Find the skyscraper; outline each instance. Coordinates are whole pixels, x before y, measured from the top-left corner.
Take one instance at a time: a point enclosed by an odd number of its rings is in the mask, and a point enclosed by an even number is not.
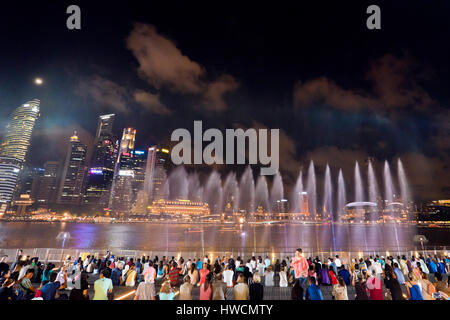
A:
[[[30,143],[32,133],[35,123],[39,116],[39,110],[40,100],[34,99],[23,104],[14,110],[7,125],[5,134],[2,142],[0,146],[0,213],[5,213],[13,198],[14,194],[18,187],[20,173],[23,168]]]
[[[112,182],[114,174],[115,163],[118,151],[112,132],[114,118],[114,114],[110,114],[106,115],[101,115],[99,118],[97,131],[94,144],[94,149],[91,164],[87,176],[86,189],[84,193],[83,203],[97,208],[98,209],[103,209],[108,207]]]
[[[108,209],[117,215],[126,214],[130,212],[133,202],[133,191],[132,186],[134,178],[133,159],[132,151],[134,151],[136,130],[132,128],[125,128],[123,131],[122,138],[119,144],[119,150],[114,172],[114,176],[111,190],[111,194]]]
[[[157,148],[155,154],[155,167],[153,175],[152,188],[152,195],[151,200],[156,201],[164,199],[164,184],[166,180],[167,176],[167,167],[169,159],[169,148]]]
[[[58,195],[58,203],[70,205],[79,205],[81,202],[84,178],[86,169],[85,163],[86,157],[87,147],[79,141],[78,137],[74,131],[74,135],[70,139],[70,143],[63,169]]]
[[[49,204],[54,204],[56,201],[58,189],[58,173],[59,163],[56,161],[47,161],[44,165],[44,174],[40,177],[38,185],[38,190],[35,201],[39,207],[48,207]]]
[[[147,208],[151,203],[154,169],[155,171],[156,153],[156,146],[153,146],[148,149],[145,165],[144,177],[143,182],[140,189],[137,189],[136,201],[135,202],[132,211],[133,214],[144,215],[147,213]]]
[[[32,132],[36,121],[39,116],[39,108],[40,102],[38,99],[34,99],[23,104],[14,111],[6,128],[6,133],[0,146],[0,156],[13,158],[17,159],[23,163],[25,162],[26,157],[30,144]]]

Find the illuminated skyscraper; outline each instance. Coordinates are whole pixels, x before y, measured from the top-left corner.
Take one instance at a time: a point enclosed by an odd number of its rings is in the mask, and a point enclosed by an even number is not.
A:
[[[110,198],[110,194],[114,173],[115,164],[118,152],[112,130],[114,118],[114,114],[100,115],[94,145],[94,149],[91,163],[87,177],[86,190],[85,190],[83,203],[87,205],[91,205],[100,209],[107,209]]]
[[[28,150],[30,145],[31,137],[35,123],[39,116],[39,110],[40,100],[34,99],[23,104],[14,110],[7,125],[5,134],[2,142],[0,146],[0,214],[5,212],[10,204],[15,192],[18,188],[20,172],[23,168]]]
[[[86,167],[85,164],[87,147],[79,141],[78,137],[74,131],[74,135],[70,139],[70,143],[62,174],[62,178],[59,189],[57,202],[61,204],[76,205],[81,203],[83,185]]]
[[[152,195],[151,200],[156,201],[164,199],[164,184],[166,180],[167,176],[167,167],[170,155],[169,154],[169,148],[157,148],[155,156],[155,167],[153,175],[152,188]]]
[[[12,200],[14,192],[15,192],[21,168],[22,168],[22,162],[15,158],[5,157],[0,157],[0,215],[5,213],[9,206]]]
[[[156,153],[156,146],[153,146],[148,149],[145,165],[144,178],[140,189],[137,189],[136,201],[135,202],[132,211],[133,214],[145,215],[147,212],[147,208],[151,203],[154,169],[155,171]]]
[[[34,99],[26,103],[15,109],[6,128],[6,133],[0,146],[0,156],[14,158],[22,162],[22,166],[25,161],[31,139],[32,132],[36,121],[39,116],[39,110],[40,100]]]
[[[111,190],[111,194],[108,209],[117,215],[128,214],[131,210],[134,198],[133,191],[134,170],[133,169],[133,156],[132,151],[134,151],[136,130],[132,128],[125,128],[123,131],[122,138],[119,144],[119,150],[114,172],[114,176]]]

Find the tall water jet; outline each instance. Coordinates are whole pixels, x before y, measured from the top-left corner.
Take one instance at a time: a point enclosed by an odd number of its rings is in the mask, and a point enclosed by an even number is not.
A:
[[[198,173],[194,172],[195,173],[190,173],[188,176],[188,199],[192,201],[198,202],[202,202],[203,200],[203,188],[202,188]]]
[[[254,211],[255,188],[253,174],[251,167],[247,166],[241,178],[239,186],[239,209],[245,210],[246,214],[246,218],[250,218]]]
[[[183,199],[188,199],[188,176],[184,166],[177,166],[169,175],[167,180],[168,186],[168,198],[166,198],[170,200]]]
[[[333,246],[334,251],[336,251],[336,242],[334,226],[333,202],[332,188],[331,175],[330,169],[328,163],[325,171],[324,192],[324,196],[323,211],[322,218],[326,221],[330,221],[331,234]]]
[[[210,173],[206,183],[203,194],[203,200],[208,203],[211,214],[217,214],[221,213],[222,207],[222,186],[220,174],[215,170]]]
[[[360,169],[358,162],[359,161],[355,161],[355,168],[354,172],[355,180],[355,202],[363,202],[364,200],[364,191],[363,186]]]
[[[345,212],[345,206],[347,202],[346,197],[345,183],[342,171],[342,169],[339,170],[338,179],[338,187],[337,206],[337,211],[336,211],[339,217],[343,215]]]
[[[341,168],[338,175],[338,189],[337,200],[336,217],[336,221],[340,221],[340,217],[345,216],[345,206],[347,202],[346,195],[346,191],[344,178],[343,173]],[[338,228],[337,234],[336,236],[338,245],[343,243],[344,247],[350,243],[349,232],[348,227],[345,227],[345,231],[342,226]]]
[[[261,206],[265,211],[266,212],[270,212],[269,197],[268,187],[267,182],[265,176],[260,175],[262,176],[259,176],[256,184],[255,195],[255,207]]]
[[[409,187],[405,171],[401,160],[399,158],[398,160],[398,176],[400,188],[401,198],[405,208],[409,207],[409,201],[411,200]]]
[[[277,172],[274,177],[271,190],[270,197],[271,205],[273,209],[272,212],[278,212],[276,213],[284,212],[284,189],[283,185],[282,178],[279,172]]]
[[[327,219],[327,220],[331,219],[334,220],[333,217],[333,201],[332,190],[331,175],[329,165],[327,164],[325,172],[324,191],[323,215],[323,217]]]
[[[385,199],[383,200],[387,201],[387,204],[393,203],[394,199],[395,190],[394,186],[391,172],[389,164],[387,160],[386,160],[384,164],[384,181],[385,195]]]
[[[291,212],[296,213],[298,213],[302,211],[303,205],[303,186],[302,171],[300,171],[295,185],[292,191],[290,199],[290,204]]]
[[[368,166],[368,179],[369,197],[369,201],[375,203],[377,203],[378,199],[378,187],[376,178],[371,159],[370,161],[369,159]]]
[[[315,220],[316,218],[316,181],[314,163],[311,159],[311,161],[308,170],[307,188],[307,192],[309,211],[310,216],[312,216]]]
[[[223,188],[223,195],[224,211],[229,211],[226,213],[231,214],[238,211],[239,207],[239,187],[236,176],[235,172],[230,172],[227,176],[224,183]],[[227,208],[228,204],[230,205],[230,208]]]

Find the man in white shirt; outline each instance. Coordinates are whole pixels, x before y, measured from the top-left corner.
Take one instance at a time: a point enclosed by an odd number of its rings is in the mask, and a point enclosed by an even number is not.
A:
[[[226,269],[223,273],[223,279],[227,286],[228,287],[233,287],[233,278],[234,272],[227,266],[226,265]]]
[[[341,260],[340,260],[338,255],[336,255],[335,264],[337,268],[340,268],[342,265]]]
[[[267,255],[264,261],[265,267],[266,269],[271,263],[271,261]]]

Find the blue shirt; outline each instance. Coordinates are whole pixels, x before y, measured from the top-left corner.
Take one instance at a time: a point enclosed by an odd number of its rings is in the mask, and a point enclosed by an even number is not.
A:
[[[54,300],[57,291],[61,285],[59,281],[54,281],[56,282],[52,282],[48,283],[42,287],[41,291],[43,300]]]
[[[348,270],[344,269],[343,269],[339,271],[339,275],[342,276],[343,279],[346,285],[349,286],[350,284],[350,274]]]
[[[323,296],[321,291],[319,287],[317,285],[313,284],[312,284],[307,288],[305,298],[307,300],[323,300]]]
[[[428,267],[430,272],[432,273],[436,273],[437,271],[437,266],[435,262],[434,261],[430,261],[429,264],[429,266]]]
[[[111,275],[111,279],[114,286],[118,286],[120,283],[120,278],[122,275],[122,271],[118,268],[114,268],[112,271]]]
[[[202,261],[199,260],[197,263],[197,268],[198,270],[202,269]]]
[[[398,281],[400,284],[404,284],[405,283],[405,279],[403,274],[401,270],[398,268],[394,268],[394,272],[396,276]]]
[[[441,262],[439,262],[439,268],[438,266],[439,272],[440,273],[442,274],[445,273],[445,267],[443,263]]]

